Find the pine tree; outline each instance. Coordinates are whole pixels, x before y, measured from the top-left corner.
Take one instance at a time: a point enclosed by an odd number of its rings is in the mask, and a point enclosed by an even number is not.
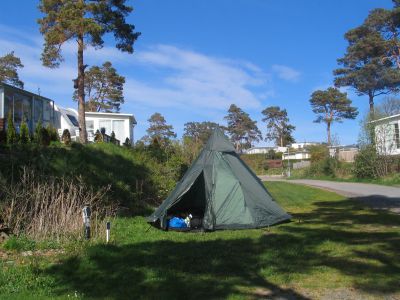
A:
[[[126,23],[126,16],[134,9],[126,4],[126,0],[41,0],[39,6],[40,11],[44,14],[43,18],[39,19],[40,31],[44,37],[44,46],[42,54],[42,61],[45,66],[54,68],[59,66],[63,59],[61,53],[61,48],[64,43],[71,41],[76,41],[77,45],[78,75],[75,81],[75,88],[77,89],[78,107],[78,115],[80,131],[80,139],[82,143],[87,143],[87,135],[85,117],[85,66],[83,56],[85,48],[89,45],[100,49],[104,44],[104,35],[108,33],[112,33],[117,42],[116,47],[123,52],[134,53],[133,45],[141,33],[134,32],[135,27],[133,25]]]
[[[14,124],[12,111],[11,113],[11,109],[8,114],[7,125],[7,144],[10,145],[16,144],[18,140],[16,130]]]
[[[22,121],[20,128],[20,133],[19,142],[22,144],[26,144],[30,143],[30,136],[29,129],[25,120],[25,117]]]
[[[327,141],[328,145],[331,145],[331,124],[334,122],[341,122],[345,119],[355,119],[358,114],[357,108],[351,106],[352,102],[351,100],[347,98],[347,93],[342,93],[336,88],[329,88],[325,91],[319,90],[315,91],[311,96],[310,102],[312,107],[313,112],[317,114],[317,119],[313,122],[319,123],[324,122],[327,126]]]
[[[262,138],[261,133],[256,124],[257,122],[252,120],[248,114],[234,104],[232,104],[228,110],[228,114],[225,118],[227,121],[227,131],[230,133],[231,139],[234,143],[237,151],[241,151],[241,149],[245,148],[250,148],[254,142],[258,141]]]

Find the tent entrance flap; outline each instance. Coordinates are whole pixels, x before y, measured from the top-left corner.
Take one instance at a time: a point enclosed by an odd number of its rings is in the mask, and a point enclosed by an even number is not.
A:
[[[180,200],[168,209],[167,215],[171,216],[172,215],[178,215],[191,213],[192,215],[199,216],[203,217],[204,215],[206,204],[206,197],[205,184],[203,172],[201,172],[193,184],[190,188],[185,194],[181,196]]]

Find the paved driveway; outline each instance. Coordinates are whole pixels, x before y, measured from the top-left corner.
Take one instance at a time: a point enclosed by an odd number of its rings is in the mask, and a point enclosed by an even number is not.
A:
[[[306,179],[286,180],[284,178],[280,178],[265,176],[260,176],[261,180],[266,181],[285,181],[291,183],[302,184],[332,191],[344,196],[358,199],[371,206],[374,208],[389,209],[400,214],[400,188],[373,184],[342,182],[315,180]]]

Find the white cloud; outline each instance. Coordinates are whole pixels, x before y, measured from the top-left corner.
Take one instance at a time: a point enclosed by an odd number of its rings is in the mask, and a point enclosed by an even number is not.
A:
[[[272,66],[272,70],[276,73],[279,78],[285,80],[289,81],[296,82],[298,81],[301,75],[302,74],[298,71],[290,67],[282,65],[277,65],[277,64]]]

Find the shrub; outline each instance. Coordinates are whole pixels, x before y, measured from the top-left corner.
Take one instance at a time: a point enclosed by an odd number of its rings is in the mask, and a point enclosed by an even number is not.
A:
[[[112,131],[111,134],[110,138],[110,142],[115,144],[116,142],[116,137],[114,131]]]
[[[309,146],[309,149],[311,157],[311,163],[321,161],[327,159],[325,158],[329,158],[329,152],[328,148],[324,145],[311,145],[313,146]]]
[[[95,143],[99,143],[103,142],[103,134],[98,130],[97,130],[94,137],[94,141]]]
[[[36,125],[34,133],[34,137],[33,139],[36,144],[41,145],[42,137],[42,124],[41,117],[39,117],[39,120]]]
[[[368,145],[370,146],[365,147],[359,151],[360,152],[356,155],[354,165],[354,170],[353,168],[354,173],[357,178],[376,178],[377,176],[376,177],[375,167],[377,163],[377,155],[375,147],[372,145]]]
[[[53,142],[57,142],[61,139],[59,139],[59,135],[57,129],[53,126],[50,124],[49,124],[46,129],[47,129],[49,136],[50,141]]]
[[[70,133],[68,129],[64,129],[63,133],[62,134],[61,139],[62,143],[63,143],[68,146],[72,145],[71,144],[71,137]]]
[[[30,138],[29,129],[24,119],[23,120],[20,127],[20,133],[19,142],[22,144],[28,144],[30,142]]]
[[[8,145],[12,145],[16,143],[18,139],[17,140],[17,135],[14,124],[11,109],[8,114],[7,125],[7,143]]]
[[[123,146],[127,147],[131,147],[132,146],[131,143],[130,138],[129,140],[128,136],[123,144]]]

